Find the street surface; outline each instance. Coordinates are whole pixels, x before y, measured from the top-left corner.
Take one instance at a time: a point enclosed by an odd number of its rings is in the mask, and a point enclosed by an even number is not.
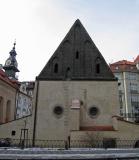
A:
[[[57,149],[36,148],[20,149],[16,148],[12,148],[4,149],[6,148],[1,148],[0,151],[0,159],[22,160],[25,159],[31,160],[35,159],[33,160],[59,159],[66,159],[64,160],[73,159],[75,160],[80,159],[86,159],[91,160],[89,159],[96,160],[121,160],[139,160],[139,149],[71,149],[67,150]]]

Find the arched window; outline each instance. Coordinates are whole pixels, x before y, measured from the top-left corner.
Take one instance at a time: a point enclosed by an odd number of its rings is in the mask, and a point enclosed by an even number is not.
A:
[[[11,120],[11,101],[9,100],[7,101],[6,110],[6,117],[5,121],[7,122]]]
[[[139,140],[137,140],[135,144],[134,148],[139,148]]]
[[[58,73],[58,65],[57,62],[54,66],[54,73]]]
[[[0,123],[3,123],[3,97],[0,96]]]
[[[76,55],[76,59],[79,59],[79,52],[77,50]]]
[[[101,59],[98,57],[95,62],[95,72],[96,74],[100,74],[100,67]]]
[[[99,74],[100,72],[100,64],[98,64],[100,63],[96,64],[96,73]]]
[[[71,76],[71,72],[69,66],[66,71],[66,79],[69,80],[70,80]]]

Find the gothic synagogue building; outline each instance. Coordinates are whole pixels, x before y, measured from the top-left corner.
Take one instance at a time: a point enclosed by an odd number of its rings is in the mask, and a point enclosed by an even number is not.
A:
[[[89,140],[98,139],[103,141],[105,140],[109,141],[113,140],[118,147],[118,140],[124,138],[128,140],[132,140],[139,141],[139,124],[125,120],[124,120],[119,116],[120,110],[119,111],[118,88],[118,82],[102,55],[79,20],[77,19],[65,37],[40,73],[36,78],[32,106],[27,115],[21,113],[17,116],[17,112],[18,107],[12,107],[10,112],[13,118],[5,122],[3,121],[0,125],[0,138],[9,138],[20,139],[27,137],[27,139],[31,139],[34,146],[41,142],[36,141],[39,140],[63,140],[67,142],[75,140],[81,141],[82,140]],[[16,63],[13,66],[13,73],[9,72],[7,69],[9,61],[7,61],[4,69],[7,74],[13,74],[18,71]],[[1,99],[3,93],[1,91],[2,86],[4,82],[0,78],[0,97]],[[2,100],[0,99],[0,107],[2,108]],[[14,91],[15,86],[11,85],[12,86]],[[22,105],[20,109],[22,110]]]

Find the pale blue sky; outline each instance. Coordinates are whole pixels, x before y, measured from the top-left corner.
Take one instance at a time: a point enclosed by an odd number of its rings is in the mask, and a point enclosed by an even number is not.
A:
[[[0,63],[4,64],[9,55],[9,51],[12,49],[15,37],[17,42],[16,48],[17,54],[17,59],[20,71],[19,76],[19,80],[34,80],[58,46],[73,24],[75,20],[79,18],[86,29],[90,35],[92,39],[108,63],[109,63],[124,59],[130,60],[132,61],[139,53],[139,0],[0,0],[0,21],[1,19],[0,28]]]

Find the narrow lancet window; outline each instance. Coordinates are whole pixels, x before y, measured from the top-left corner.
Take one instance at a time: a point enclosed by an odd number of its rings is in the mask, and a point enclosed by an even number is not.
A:
[[[58,65],[57,62],[54,66],[54,73],[58,73]]]
[[[76,55],[76,59],[79,59],[79,52],[77,50]]]
[[[0,123],[4,122],[3,121],[3,97],[0,97]]]
[[[11,119],[11,101],[9,100],[7,101],[6,112],[6,122],[10,121]]]
[[[100,69],[101,59],[98,57],[95,62],[95,70],[96,74],[100,74]]]
[[[100,72],[100,64],[98,64],[100,63],[96,64],[96,73],[99,74]]]
[[[70,80],[71,76],[71,72],[69,66],[66,71],[66,79],[69,80]]]

